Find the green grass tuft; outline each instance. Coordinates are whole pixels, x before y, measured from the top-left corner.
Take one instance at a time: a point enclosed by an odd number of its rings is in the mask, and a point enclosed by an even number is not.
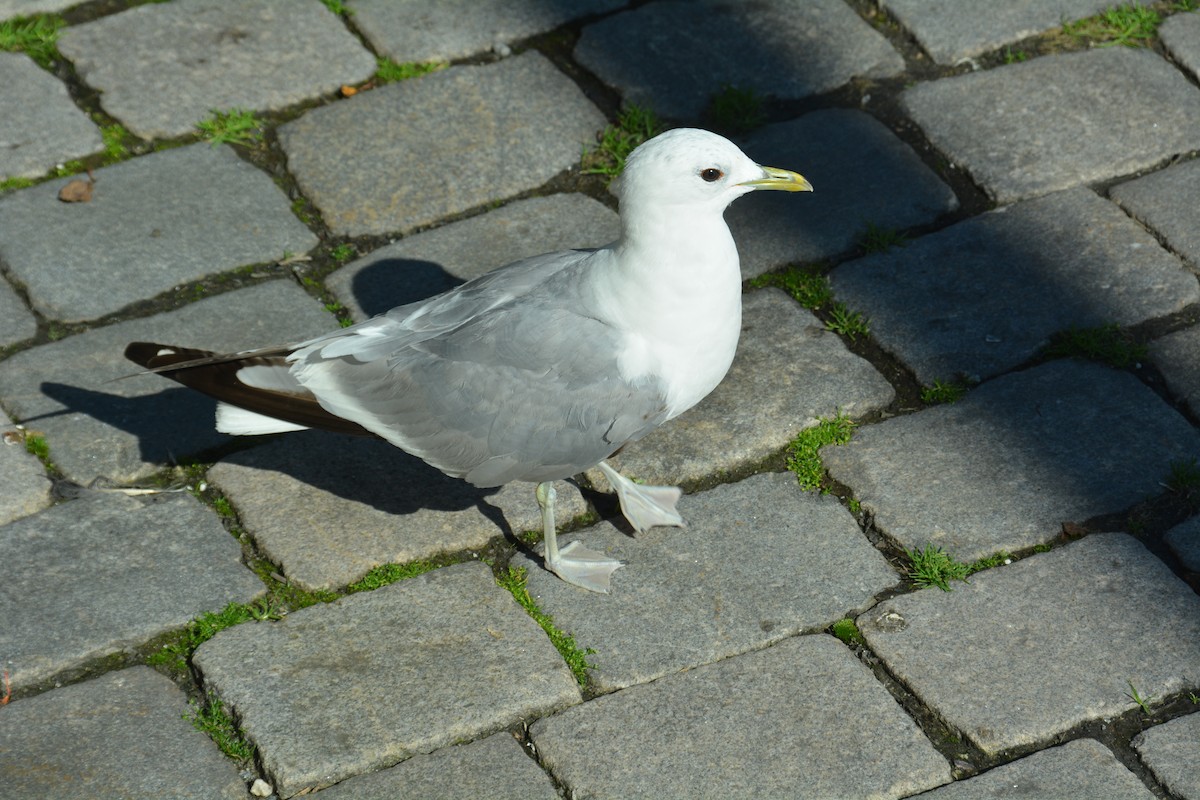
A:
[[[355,257],[356,251],[353,245],[347,243],[343,243],[333,247],[330,251],[330,257],[335,261],[339,263],[343,263]]]
[[[348,7],[340,0],[320,0],[333,14],[341,16],[348,17],[354,14],[354,10]]]
[[[508,568],[497,581],[498,585],[510,592],[518,604],[539,624],[549,637],[552,643],[562,656],[581,687],[585,687],[587,682],[587,671],[596,667],[587,661],[587,656],[596,653],[592,648],[581,649],[570,635],[554,627],[552,617],[541,610],[530,595],[526,586],[527,573],[524,568],[515,569]]]
[[[812,270],[795,267],[791,267],[781,272],[766,273],[751,280],[749,284],[752,288],[777,287],[787,292],[804,307],[815,311],[829,304],[833,298],[832,290],[826,277]]]
[[[1185,493],[1200,487],[1200,466],[1195,458],[1187,460],[1177,460],[1170,463],[1166,485],[1172,492]]]
[[[195,649],[224,629],[252,620],[280,619],[282,615],[273,602],[264,597],[249,604],[231,603],[219,612],[207,612],[191,622],[176,636],[147,658],[147,663],[153,666],[163,666],[181,673],[187,669],[187,661]]]
[[[762,98],[753,89],[743,89],[725,83],[712,97],[708,111],[708,115],[717,130],[736,135],[745,134],[763,125],[766,121]]]
[[[23,52],[45,69],[51,69],[55,61],[61,59],[56,43],[60,29],[66,24],[62,18],[55,15],[39,15],[28,17],[17,17],[0,22],[0,51]]]
[[[865,336],[869,334],[869,324],[867,320],[861,313],[852,311],[842,303],[834,303],[829,311],[829,317],[826,323],[826,329],[847,337],[852,341],[856,340],[859,335]]]
[[[905,549],[910,565],[907,576],[917,587],[924,588],[936,586],[947,592],[951,591],[949,581],[953,580],[965,582],[969,576],[983,570],[1009,563],[1012,556],[1002,551],[970,563],[958,562],[940,547],[927,543],[923,550]]]
[[[832,634],[848,645],[857,646],[865,646],[865,640],[861,632],[852,618],[845,618],[834,623],[830,629]]]
[[[878,226],[873,223],[867,223],[866,230],[859,236],[858,243],[859,247],[867,254],[884,252],[893,248],[906,246],[909,240],[905,234],[895,229]]]
[[[651,110],[631,104],[620,112],[617,124],[608,126],[601,132],[597,146],[593,149],[584,151],[581,158],[581,170],[583,174],[603,175],[610,180],[622,173],[629,154],[639,145],[663,131],[664,125]]]
[[[369,571],[363,578],[347,587],[346,593],[350,594],[365,591],[372,591],[402,580],[413,578],[437,568],[434,563],[423,561],[404,564],[386,564],[378,566]]]
[[[248,763],[253,757],[253,748],[246,740],[236,726],[230,714],[226,711],[222,702],[216,695],[210,692],[207,697],[207,702],[202,705],[195,700],[188,700],[193,712],[191,716],[185,713],[182,717],[191,721],[194,727],[209,736],[226,756],[240,763]]]
[[[398,63],[386,57],[380,56],[377,60],[377,70],[375,74],[375,84],[382,85],[407,80],[442,70],[449,66],[448,62],[444,61],[412,62]]]
[[[1147,348],[1142,344],[1136,342],[1116,324],[1110,324],[1093,328],[1079,328],[1073,327],[1055,336],[1049,345],[1044,349],[1044,354],[1052,358],[1067,357],[1076,357],[1101,362],[1119,369],[1128,368],[1147,356]]]
[[[1155,9],[1129,3],[1109,9],[1095,16],[1062,25],[1064,32],[1080,40],[1086,40],[1102,47],[1113,46],[1142,47],[1149,46],[1162,20],[1161,16]]]
[[[967,393],[967,387],[961,383],[954,381],[942,381],[936,378],[932,385],[921,388],[921,398],[924,403],[931,405],[957,402]]]
[[[223,143],[250,146],[261,141],[263,136],[263,124],[252,111],[234,108],[226,111],[212,110],[213,117],[195,124],[202,138],[211,141],[214,147]]]
[[[856,423],[839,411],[833,418],[825,418],[818,420],[818,424],[803,431],[789,444],[788,468],[796,474],[800,486],[807,491],[815,491],[821,489],[824,475],[824,467],[819,454],[820,448],[828,444],[841,445],[850,441]]]
[[[1131,680],[1127,680],[1130,692],[1126,695],[1138,705],[1145,714],[1151,714],[1149,705],[1152,699],[1148,696],[1143,698],[1134,685]]]
[[[131,137],[130,132],[120,124],[104,125],[100,129],[104,146],[105,164],[119,161],[129,157],[130,153],[127,143]]]
[[[923,550],[913,549],[905,549],[911,565],[907,576],[919,587],[924,588],[935,586],[950,592],[949,581],[954,580],[965,582],[969,574],[969,566],[955,560],[939,547],[928,543]]]

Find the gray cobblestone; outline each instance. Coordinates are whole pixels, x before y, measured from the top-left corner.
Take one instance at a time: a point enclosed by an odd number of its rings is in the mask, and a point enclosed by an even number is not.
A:
[[[215,110],[239,109],[273,111],[335,91],[341,85],[361,82],[375,73],[376,61],[334,15],[315,0],[176,0],[172,3],[145,5],[64,31],[58,49],[72,62],[84,80],[102,92],[101,105],[141,138],[173,137],[195,133],[195,124],[210,117]]]
[[[1163,23],[1159,30],[1159,35],[1165,47],[1175,61],[1185,67],[1195,79],[1200,80],[1200,14],[1192,13],[1174,15]]]
[[[624,5],[626,0],[575,0],[569,3],[519,2],[500,0],[454,0],[432,4],[386,0],[351,0],[346,4],[353,10],[353,20],[377,51],[400,63],[460,59],[487,51],[498,45],[510,45],[518,40],[549,31],[577,18],[611,11]]]
[[[1192,123],[1200,116],[1200,92],[1163,59],[1149,51],[1117,47],[1051,56],[920,85],[903,93],[901,102],[933,142],[953,162],[964,168],[996,200],[1002,203],[1128,174],[1153,166],[1174,155],[1200,148],[1200,128]],[[1124,98],[1119,107],[1109,101],[1114,95]]]
[[[38,459],[26,450],[22,434],[12,424],[10,419],[0,411],[0,429],[6,437],[0,444],[0,482],[5,488],[0,494],[0,526],[19,518],[35,513],[51,503],[51,483]]]
[[[231,602],[248,602],[263,591],[263,585],[240,561],[241,549],[212,513],[190,496],[176,493],[149,503],[114,494],[100,494],[66,503],[0,527],[0,535],[9,575],[0,591],[0,611],[6,623],[0,631],[0,655],[9,666],[14,692],[68,676],[90,661],[132,650],[208,611],[219,611]]]
[[[1171,392],[1186,403],[1193,414],[1200,415],[1200,327],[1193,327],[1178,331],[1151,342],[1149,346],[1150,357],[1162,373]]]
[[[922,385],[966,376],[977,381],[1011,369],[1034,357],[1055,332],[1117,323],[1125,327],[1177,312],[1200,299],[1200,283],[1176,258],[1163,250],[1155,239],[1113,205],[1086,189],[1074,189],[1021,203],[967,220],[905,246],[840,266],[830,276],[836,297],[868,317],[876,340],[912,368]]]
[[[1133,741],[1133,745],[1159,781],[1171,792],[1183,800],[1200,800],[1200,776],[1189,765],[1194,765],[1197,743],[1200,739],[1200,714],[1193,713],[1148,730],[1138,735]]]
[[[860,531],[854,520],[833,498],[801,491],[792,473],[759,475],[684,498],[679,505],[688,529],[656,528],[635,536],[607,521],[569,537],[629,563],[614,574],[612,594],[598,596],[565,584],[522,555],[512,565],[528,568],[528,589],[557,626],[575,637],[580,647],[595,648],[590,678],[597,689],[607,692],[767,646],[802,631],[819,630],[869,604],[873,596],[898,582],[898,577]]]
[[[61,203],[56,196],[68,179],[53,180],[0,198],[0,257],[27,288],[33,307],[51,319],[72,322],[97,318],[195,279],[244,265],[283,258],[285,253],[302,254],[316,245],[318,239],[291,214],[287,199],[268,177],[235,156],[232,149],[202,143],[152,154],[97,171],[93,200],[85,203]]]
[[[1112,7],[1110,0],[1055,0],[1051,2],[1019,2],[980,4],[972,7],[969,13],[953,13],[962,8],[952,0],[883,0],[882,5],[913,33],[919,44],[939,63],[951,64],[1059,27],[1066,23],[1090,16]]]
[[[8,346],[33,337],[38,329],[36,319],[14,291],[6,283],[0,282],[0,347]]]
[[[385,588],[296,612],[279,622],[242,625],[225,630],[197,649],[194,659],[205,680],[236,713],[247,736],[257,745],[264,767],[282,797],[329,785],[358,773],[389,766],[405,758],[496,731],[529,717],[549,714],[580,701],[579,691],[569,671],[540,629],[494,581],[488,568],[476,564],[448,567]]]
[[[605,123],[603,118],[572,82],[534,51],[485,66],[462,66],[362,93],[344,102],[317,109],[279,129],[279,136],[300,186],[322,212],[328,225],[338,234],[355,235],[405,231],[538,186],[579,161],[581,149]]]
[[[805,636],[787,640],[769,649],[674,675],[598,699],[533,724],[530,733],[544,763],[575,797],[604,797],[779,798],[851,796],[898,798],[948,781],[948,765],[867,669],[831,636]]]
[[[988,800],[1008,796],[1021,796],[1033,798],[1077,797],[1098,800],[1150,800],[1155,797],[1108,749],[1094,740],[1082,739],[1039,752],[993,769],[973,778],[938,788],[920,796],[924,800]]]
[[[1112,717],[1138,707],[1130,695],[1130,682],[1142,697],[1161,698],[1195,684],[1200,654],[1200,598],[1130,535],[1094,534],[1065,547],[971,576],[969,584],[955,583],[951,594],[932,588],[886,601],[860,617],[859,626],[873,651],[880,656],[891,672],[943,718],[988,754],[1045,741],[1085,721]],[[1045,609],[1058,609],[1060,625],[1047,620]],[[953,647],[930,648],[930,641],[953,642]],[[1145,624],[1151,614],[1156,624]]]
[[[184,718],[188,710],[183,694],[166,678],[145,667],[134,667],[18,702],[0,712],[0,780],[7,800],[91,800],[122,797],[201,797],[225,800],[248,800],[249,796],[232,763],[223,758],[213,743]]]
[[[0,181],[10,178],[32,178],[41,176],[58,164],[99,152],[103,145],[98,128],[73,103],[65,86],[23,54],[13,53],[0,53],[0,104],[7,110],[0,117]]]
[[[712,94],[724,84],[784,99],[800,99],[831,90],[856,76],[879,78],[898,74],[903,68],[903,60],[886,41],[840,0],[813,0],[800,4],[769,0],[750,6],[705,0],[701,3],[665,0],[612,16],[585,28],[574,53],[579,62],[620,91],[625,101],[646,106],[671,119],[699,119],[704,115]]]
[[[1200,162],[1193,161],[1173,166],[1156,173],[1113,187],[1111,197],[1137,219],[1159,235],[1172,250],[1186,259],[1196,268],[1200,268]]]
[[[869,225],[886,230],[902,229],[928,223],[959,207],[955,195],[907,146],[868,114],[852,110],[834,109],[811,113],[794,121],[769,126],[745,138],[744,149],[760,163],[802,172],[817,189],[810,201],[773,193],[755,193],[735,203],[725,214],[741,253],[744,279],[793,262],[813,262],[849,251],[856,246]]]
[[[1099,365],[1060,360],[998,379],[972,391],[961,401],[860,429],[848,445],[823,447],[820,455],[833,478],[850,487],[882,532],[909,548],[933,543],[966,562],[1004,550],[1014,551],[1051,541],[1061,534],[1061,523],[1117,512],[1161,491],[1172,462],[1200,456],[1200,436],[1185,420],[1132,376]]]

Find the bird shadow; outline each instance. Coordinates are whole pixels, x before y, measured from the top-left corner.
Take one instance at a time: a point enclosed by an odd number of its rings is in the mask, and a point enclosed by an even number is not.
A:
[[[314,431],[257,437],[232,437],[213,429],[216,401],[202,394],[182,387],[165,389],[155,394],[130,397],[44,381],[41,391],[65,407],[52,415],[83,414],[136,437],[142,462],[167,466],[190,460],[220,462],[288,475],[298,483],[394,515],[408,515],[420,510],[459,511],[474,507],[495,524],[504,537],[515,541],[515,535],[502,510],[488,500],[499,489],[482,489],[448,476],[381,439]],[[294,501],[303,504],[302,486]]]
[[[356,301],[366,316],[375,316],[386,312],[393,308],[421,301],[454,288],[465,282],[438,263],[417,259],[393,258],[382,258],[365,266],[356,272],[351,281],[351,291]]]

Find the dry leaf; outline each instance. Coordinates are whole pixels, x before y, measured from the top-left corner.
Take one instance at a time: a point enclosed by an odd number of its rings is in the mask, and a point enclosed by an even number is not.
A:
[[[92,199],[94,186],[96,182],[91,168],[87,170],[88,180],[76,178],[64,185],[58,194],[58,199],[63,202],[71,203],[88,202]]]
[[[345,97],[349,97],[353,96],[359,92],[355,87],[348,85],[343,85],[340,90],[341,94]]]

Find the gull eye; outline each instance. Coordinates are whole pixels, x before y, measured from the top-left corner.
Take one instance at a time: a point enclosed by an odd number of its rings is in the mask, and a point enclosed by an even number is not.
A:
[[[708,183],[714,182],[723,177],[724,173],[719,169],[710,167],[703,170],[699,173],[701,178]]]

